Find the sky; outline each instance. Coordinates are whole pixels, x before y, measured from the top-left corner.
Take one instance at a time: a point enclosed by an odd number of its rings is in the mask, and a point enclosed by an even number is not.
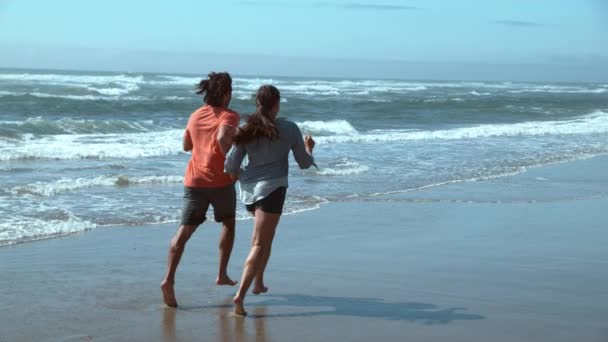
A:
[[[270,0],[207,1],[181,0],[170,1],[78,0],[0,0],[0,67],[198,73],[213,70],[227,70],[237,74],[377,78],[584,81],[608,82],[608,0],[426,0],[422,1],[378,0],[339,1],[335,0],[274,1]]]

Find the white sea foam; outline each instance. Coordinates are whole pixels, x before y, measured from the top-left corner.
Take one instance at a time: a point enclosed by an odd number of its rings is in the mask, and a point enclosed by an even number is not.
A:
[[[62,178],[58,180],[47,182],[37,182],[26,185],[13,187],[10,192],[17,195],[27,194],[47,197],[56,195],[60,193],[73,191],[81,189],[96,187],[126,186],[130,185],[180,183],[184,180],[182,176],[148,176],[130,177],[123,175],[118,176],[101,176],[90,178]]]
[[[130,93],[128,89],[120,88],[105,88],[85,87],[90,91],[97,92],[97,93],[108,96],[118,96]]]
[[[96,92],[103,95],[110,96],[120,96],[128,94],[131,92],[139,90],[141,88],[136,84],[126,83],[122,87],[100,88],[93,87],[89,86],[85,86],[86,89],[93,92]]]
[[[487,96],[492,94],[489,92],[482,92],[480,93],[476,91],[472,91],[468,93],[474,96]]]
[[[255,92],[245,91],[233,91],[233,98],[235,98],[242,101],[252,101],[253,104],[255,101]],[[286,98],[285,97],[281,97],[280,102],[282,103],[286,103],[288,102]]]
[[[46,219],[36,218],[13,214],[3,218],[0,222],[0,246],[14,244],[20,242],[31,241],[60,236],[84,231],[97,227],[94,223],[77,218],[73,214],[69,213],[66,219]]]
[[[144,77],[140,75],[78,75],[56,74],[37,74],[23,73],[21,74],[0,74],[0,80],[14,81],[47,83],[66,84],[104,84],[115,83],[119,84],[124,83],[131,84],[144,83]]]
[[[347,176],[360,174],[368,171],[369,167],[347,159],[342,159],[338,161],[331,163],[326,167],[314,172],[316,175],[325,176]]]
[[[329,203],[328,199],[318,196],[314,196],[301,200],[294,200],[292,196],[292,200],[287,200],[284,210],[283,215],[292,215],[300,213],[320,209],[321,205]],[[247,216],[251,219],[251,214]]]
[[[128,94],[131,92],[139,90],[139,84],[145,84],[144,76],[138,75],[79,75],[45,74],[32,74],[27,73],[23,74],[0,74],[0,81],[17,81],[30,83],[83,88],[101,95],[117,97]],[[86,100],[94,100],[99,98],[86,95],[55,95],[43,93],[33,93],[30,95],[41,97],[59,97],[71,99]]]
[[[176,101],[188,100],[192,99],[187,97],[173,96],[164,96],[163,95],[162,100],[169,101]]]
[[[66,86],[72,86],[81,87],[105,95],[122,95],[139,89],[138,84],[145,83],[143,75],[82,75],[48,74],[32,74],[26,73],[24,74],[0,74],[0,80],[9,81],[19,81],[29,83],[39,83],[51,85]],[[97,88],[99,85],[115,85],[110,87]]]
[[[145,84],[158,85],[164,85],[185,86],[192,87],[196,85],[201,81],[202,77],[177,76],[167,75],[162,75],[158,77],[163,79],[161,80],[146,81]],[[235,77],[237,78],[233,78],[233,87],[237,89],[256,90],[258,89],[258,87],[264,84],[272,84],[275,82],[271,79],[249,78]]]
[[[143,101],[152,100],[152,98],[145,97],[141,96],[122,96],[121,97],[107,98],[106,100],[126,101]]]
[[[142,96],[111,96],[89,95],[69,95],[55,94],[36,92],[0,92],[0,97],[7,96],[23,96],[27,95],[40,98],[57,98],[73,100],[84,101],[94,101],[98,100],[117,101],[140,101],[150,99]]]
[[[192,87],[197,84],[201,81],[201,77],[194,77],[174,76],[160,76],[165,80],[159,81],[148,81],[147,84],[160,85],[180,85]]]
[[[117,158],[141,158],[166,155],[174,155],[181,152],[181,142],[183,130],[173,130],[139,133],[109,134],[64,134],[44,137],[37,140],[30,136],[24,136],[25,140],[21,142],[5,144],[0,151],[0,160],[47,159],[81,159],[90,158],[94,159]]]
[[[143,76],[139,75],[73,75],[51,74],[32,74],[27,73],[23,74],[0,74],[0,81],[18,81],[26,83],[37,83],[64,86],[69,86],[82,87],[86,88],[91,87],[91,91],[96,91],[100,93],[109,92],[116,92],[116,90],[107,90],[110,89],[127,89],[136,90],[137,85],[145,83]],[[93,88],[92,85],[118,85],[122,88],[111,87],[113,88]]]
[[[541,87],[533,87],[521,89],[508,90],[509,93],[519,94],[520,93],[553,93],[558,94],[562,93],[567,94],[600,94],[608,92],[608,89],[602,88],[589,89],[589,88],[560,87],[550,86],[543,86]]]
[[[419,86],[407,86],[403,87],[393,86],[377,86],[369,88],[370,91],[377,92],[396,92],[417,91],[421,91],[429,89],[427,87],[422,85],[417,85]]]
[[[252,78],[234,78],[234,88],[248,91],[252,93],[258,90],[261,85],[270,84],[277,86],[280,84],[285,84],[285,82],[276,81],[272,79]],[[281,91],[285,89],[279,87]]]
[[[235,77],[233,81],[233,87],[236,92],[254,93],[261,84],[272,84],[276,86],[283,92],[307,97],[314,96],[331,96],[346,95],[351,96],[366,95],[370,92],[405,93],[447,88],[469,90],[470,95],[491,95],[486,90],[502,90],[513,93],[577,93],[600,94],[608,92],[606,85],[590,84],[548,84],[526,83],[496,82],[451,82],[429,81],[424,82],[385,80],[302,80]],[[160,86],[175,86],[186,87],[190,89],[200,81],[201,77],[192,76],[160,75],[148,77],[134,74],[110,75],[81,75],[24,73],[22,74],[0,74],[0,81],[12,81],[41,84],[82,87],[99,94],[107,96],[123,96],[137,90],[143,85]]]
[[[78,119],[64,118],[56,120],[40,117],[34,118],[28,118],[23,121],[0,121],[0,127],[8,127],[23,132],[29,132],[37,134],[48,134],[69,133],[73,134],[82,133],[98,133],[122,131],[148,131],[150,126],[154,126],[153,120],[145,120],[137,122],[130,122],[123,120],[100,120]]]
[[[595,92],[600,93],[608,91],[608,85],[580,85],[497,82],[452,82],[430,81],[423,82],[409,81],[383,80],[296,80],[240,77],[233,78],[235,88],[255,90],[262,84],[273,84],[285,90],[292,91],[310,90],[319,91],[329,90],[338,91],[345,89],[365,89],[385,87],[392,90],[425,90],[431,88],[474,88],[522,90],[530,91],[581,92]],[[105,75],[46,74],[36,73],[9,73],[0,75],[0,80],[9,81],[34,82],[47,84],[86,85],[98,85],[117,84],[123,86],[127,86],[147,84],[156,85],[180,85],[192,87],[200,81],[202,77],[192,76],[157,75],[155,80],[146,79],[143,75],[131,74]]]
[[[510,124],[492,124],[433,131],[391,130],[374,130],[366,133],[345,135],[322,136],[316,139],[320,142],[346,143],[351,142],[379,142],[425,140],[434,140],[438,139],[445,140],[471,139],[488,137],[515,136],[563,135],[587,134],[608,133],[608,113],[598,111],[590,114],[569,120],[555,121],[539,121]]]
[[[21,95],[28,95],[41,98],[60,98],[74,100],[90,101],[107,99],[106,97],[93,95],[63,95],[44,93],[37,92],[34,92],[30,93],[25,93]]]
[[[426,85],[406,82],[384,81],[327,81],[323,80],[299,81],[275,80],[251,79],[235,79],[235,90],[254,91],[262,84],[273,84],[279,88],[284,93],[309,96],[332,96],[345,95],[354,96],[369,95],[370,91],[375,92],[395,92],[422,91],[427,89]]]
[[[491,124],[432,131],[418,130],[374,130],[360,133],[351,124],[344,120],[324,121],[307,121],[298,123],[303,133],[310,132],[317,135],[317,142],[324,143],[381,142],[427,140],[451,140],[511,136],[567,135],[608,133],[608,113],[598,111],[591,114],[568,120],[556,121],[539,121],[510,124]],[[109,134],[62,134],[38,138],[25,134],[22,141],[14,142],[5,142],[0,150],[0,160],[45,159],[71,159],[92,158],[96,159],[115,158],[140,158],[167,155],[181,154],[181,142],[183,131],[179,129],[172,130],[137,133]]]
[[[346,120],[333,120],[331,121],[306,121],[297,123],[301,130],[301,131],[319,135],[328,135],[333,134],[340,135],[353,135],[358,133],[356,129]]]
[[[247,100],[252,100],[253,94],[241,94],[236,96],[238,100],[246,101]]]
[[[472,95],[492,95],[486,90],[505,90],[513,93],[534,92],[559,93],[586,93],[595,94],[608,92],[608,88],[604,86],[592,85],[562,85],[519,83],[503,82],[499,83],[495,82],[414,82],[382,80],[369,80],[365,81],[294,81],[286,84],[282,81],[277,81],[276,84],[280,89],[304,94],[312,92],[320,93],[329,89],[341,94],[352,95],[356,95],[366,91],[383,92],[403,92],[420,91],[447,88],[462,89],[473,88],[470,93]]]

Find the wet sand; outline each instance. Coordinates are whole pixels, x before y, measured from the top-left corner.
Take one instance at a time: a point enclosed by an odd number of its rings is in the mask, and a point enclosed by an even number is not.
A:
[[[608,158],[604,157],[534,169],[521,175],[485,181],[456,184],[414,192],[324,205],[321,209],[282,218],[266,276],[269,294],[245,298],[249,316],[244,318],[232,315],[230,300],[236,289],[214,286],[217,263],[218,226],[212,222],[202,225],[190,241],[177,274],[176,293],[180,308],[172,309],[162,306],[159,285],[164,272],[168,243],[175,230],[175,225],[103,228],[76,235],[0,248],[0,341],[368,341],[373,340],[398,341],[608,341],[608,224]],[[251,235],[251,221],[238,222],[235,249],[230,266],[231,277],[239,278]]]

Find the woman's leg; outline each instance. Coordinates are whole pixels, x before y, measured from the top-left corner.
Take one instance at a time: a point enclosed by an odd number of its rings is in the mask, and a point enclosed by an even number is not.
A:
[[[261,207],[268,212],[277,214],[281,214],[285,200],[286,192],[287,189],[284,187],[280,187],[274,191],[267,197],[268,201],[265,203],[266,207]],[[253,295],[257,295],[261,293],[266,293],[269,289],[265,286],[264,279],[264,272],[271,254],[271,246],[264,250],[264,254],[262,258],[262,262],[255,276],[254,281],[254,287],[252,291]],[[274,233],[271,239],[271,241],[274,237]]]
[[[264,250],[264,254],[262,258],[261,264],[257,271],[257,272],[254,278],[254,287],[252,291],[253,295],[257,295],[261,293],[266,293],[269,289],[265,286],[264,279],[264,272],[271,254],[272,244],[266,249]],[[276,224],[277,226],[280,218],[280,213],[277,220]],[[275,230],[272,235],[271,240],[272,241],[274,237]]]
[[[246,315],[243,304],[246,293],[259,270],[266,264],[267,260],[264,260],[271,247],[272,242],[281,214],[274,214],[265,212],[260,209],[256,209],[255,213],[254,228],[252,240],[252,245],[246,261],[239,289],[233,300],[235,307],[235,313],[241,315]]]

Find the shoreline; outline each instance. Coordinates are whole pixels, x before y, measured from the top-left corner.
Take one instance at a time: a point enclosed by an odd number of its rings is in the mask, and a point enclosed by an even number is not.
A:
[[[363,201],[366,202],[376,200],[382,202],[382,198],[389,198],[393,196],[422,193],[427,191],[460,184],[474,184],[478,182],[491,182],[494,180],[516,177],[520,176],[538,169],[557,167],[562,165],[582,162],[595,159],[602,160],[608,160],[608,152],[603,154],[585,155],[579,157],[563,160],[554,161],[542,164],[521,167],[521,170],[503,174],[469,179],[445,181],[433,184],[424,185],[419,187],[380,193],[366,194],[363,195],[355,194],[348,195],[343,198],[331,200],[323,197],[319,197],[324,200],[310,208],[302,209],[297,210],[291,213],[284,213],[283,216],[290,216],[317,210],[328,204],[335,203]],[[60,233],[56,236],[45,236],[38,238],[29,238],[4,244],[0,244],[0,250],[4,248],[25,244],[40,242],[45,240],[69,237],[75,235],[86,234],[97,229],[105,229],[124,228],[144,226],[155,226],[178,225],[178,221],[172,222],[164,222],[128,225],[121,224],[117,225],[100,225],[80,231],[67,233]],[[250,217],[244,218],[237,218],[237,222],[242,222],[251,221]],[[241,205],[240,202],[236,205]]]

